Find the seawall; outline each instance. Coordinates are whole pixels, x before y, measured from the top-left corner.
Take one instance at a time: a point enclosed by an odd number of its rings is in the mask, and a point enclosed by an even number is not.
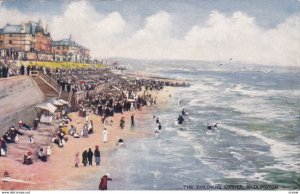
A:
[[[36,84],[31,77],[25,76],[19,76],[17,77],[12,77],[4,79],[0,79],[0,134],[1,136],[7,131],[9,126],[13,125],[17,126],[19,120],[22,120],[26,122],[31,125],[33,121],[36,116],[36,112],[33,105],[43,102],[45,98]]]

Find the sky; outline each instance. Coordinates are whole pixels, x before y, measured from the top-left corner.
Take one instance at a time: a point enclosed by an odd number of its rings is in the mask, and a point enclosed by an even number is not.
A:
[[[300,66],[300,0],[76,0],[0,0],[0,28],[7,23],[16,24],[30,20],[37,21],[41,19],[44,26],[47,24],[53,40],[68,38],[71,33],[75,41],[89,48],[92,56],[100,59],[116,57],[155,60],[167,59],[176,60],[197,60],[213,62],[215,61],[222,62],[232,58],[236,62],[251,64],[295,66]]]

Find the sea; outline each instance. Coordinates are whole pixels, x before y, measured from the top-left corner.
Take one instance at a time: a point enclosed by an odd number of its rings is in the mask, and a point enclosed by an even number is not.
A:
[[[154,130],[158,128],[154,118],[136,122],[136,130],[142,130],[153,131],[153,136],[134,140],[126,143],[126,145],[112,153],[109,159],[110,166],[107,170],[114,181],[108,181],[108,189],[113,190],[235,190],[273,190],[282,189],[287,190],[300,189],[300,68],[292,67],[241,64],[230,61],[220,63],[188,61],[171,61],[151,62],[147,61],[130,64],[132,71],[142,71],[157,76],[188,80],[191,86],[178,88],[168,100],[169,106],[163,109],[153,107],[153,115],[158,116],[162,126],[162,130],[159,136],[155,136]],[[101,177],[93,175],[85,180],[90,184],[83,184],[82,189],[97,189]],[[175,121],[183,108],[188,112],[183,125],[176,125]],[[218,128],[207,131],[207,124],[213,125],[218,122]]]

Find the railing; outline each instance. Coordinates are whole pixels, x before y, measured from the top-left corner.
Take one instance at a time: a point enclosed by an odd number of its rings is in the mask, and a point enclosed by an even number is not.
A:
[[[39,72],[39,74],[40,78],[41,78],[46,81],[49,85],[58,92],[60,91],[60,87],[55,80],[42,72]]]
[[[57,92],[59,92],[60,88],[56,82],[55,80],[54,80],[50,77],[44,74],[43,72],[35,70],[31,70],[30,73],[30,75],[34,77],[37,76],[41,79],[48,85]]]

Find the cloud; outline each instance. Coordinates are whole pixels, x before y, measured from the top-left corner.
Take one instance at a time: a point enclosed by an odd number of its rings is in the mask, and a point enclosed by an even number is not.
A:
[[[38,22],[39,17],[34,15],[29,14],[27,15],[24,14],[18,10],[14,9],[7,9],[3,7],[0,7],[0,18],[1,18],[0,22],[0,26],[1,28],[8,23],[13,24],[20,24],[22,22],[32,20],[37,20]]]
[[[118,12],[112,12],[107,14],[103,14],[98,11],[86,1],[74,1],[67,6],[63,14],[44,18],[49,25],[52,36],[55,40],[68,37],[71,32],[75,40],[80,43],[91,49],[92,56],[100,58],[115,57],[124,57],[142,59],[179,59],[213,61],[223,61],[232,58],[237,61],[243,63],[250,63],[272,65],[296,65],[300,66],[300,15],[291,16],[284,22],[279,24],[273,28],[266,29],[257,25],[255,18],[239,11],[235,12],[230,15],[221,13],[217,11],[212,11],[205,23],[190,26],[184,35],[180,37],[173,34],[179,26],[176,22],[176,18],[180,15],[173,15],[164,11],[159,11],[153,15],[144,18],[144,23],[140,26],[134,23],[130,23],[124,19],[122,15]],[[6,20],[1,20],[0,25],[5,24],[8,20],[18,22],[22,17],[22,20],[38,18],[38,15],[32,15],[24,14],[16,10],[7,10],[4,8],[0,8],[0,17]]]
[[[288,20],[272,29],[263,29],[256,25],[254,18],[240,12],[235,12],[232,16],[228,17],[218,12],[214,11],[210,15],[209,19],[204,26],[195,26],[189,31],[185,37],[186,42],[191,52],[190,58],[203,59],[210,61],[217,60],[223,61],[222,60],[233,57],[234,59],[245,63],[268,64],[295,65],[300,65],[299,56],[300,58],[300,35],[299,16],[290,17]]]

